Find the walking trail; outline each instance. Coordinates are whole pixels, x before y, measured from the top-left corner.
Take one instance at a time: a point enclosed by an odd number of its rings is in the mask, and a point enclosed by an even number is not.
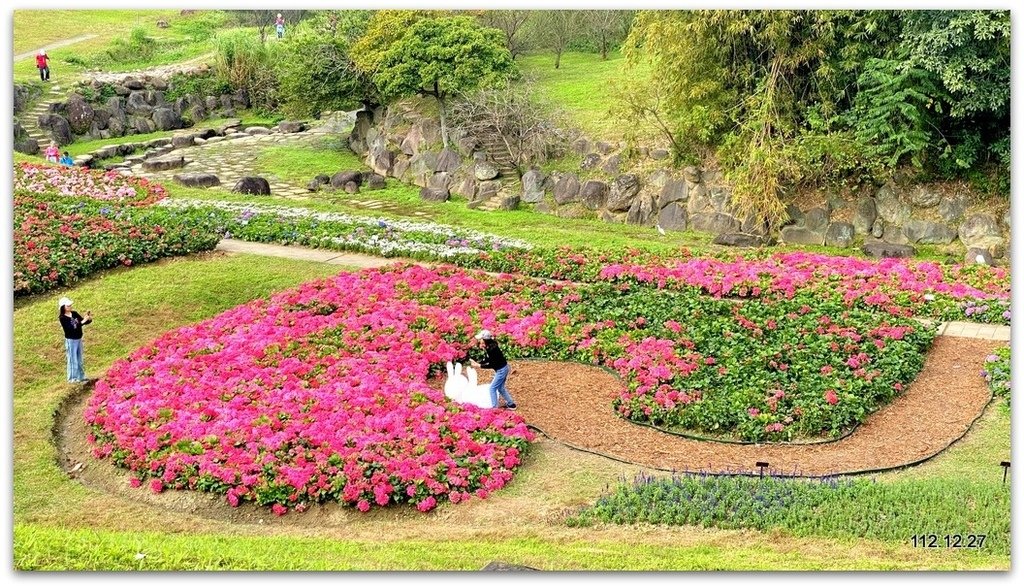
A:
[[[96,34],[84,34],[76,37],[55,42],[44,46],[35,50],[15,55],[13,59],[14,62],[22,61],[35,55],[41,50],[49,51],[91,39],[97,36]]]

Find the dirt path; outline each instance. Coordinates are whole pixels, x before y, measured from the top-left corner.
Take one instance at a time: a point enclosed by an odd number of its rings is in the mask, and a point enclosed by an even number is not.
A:
[[[13,57],[13,61],[16,62],[29,58],[35,55],[41,50],[49,51],[91,39],[97,36],[96,34],[85,34],[69,39],[62,40],[31,51],[19,54]]]

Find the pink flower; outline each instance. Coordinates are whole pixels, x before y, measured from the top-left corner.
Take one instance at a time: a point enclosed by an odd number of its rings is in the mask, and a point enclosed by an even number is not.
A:
[[[839,400],[838,396],[835,391],[830,389],[824,393],[824,398],[828,404],[833,405],[837,404]]]
[[[150,483],[150,488],[152,492],[157,493],[161,493],[164,489],[164,485],[162,481],[158,478],[153,478]]]
[[[129,483],[132,488],[136,488],[140,487],[142,484],[142,480],[136,477],[131,477],[129,481]]]
[[[288,512],[288,508],[278,503],[272,504],[271,510],[275,516],[282,516]]]

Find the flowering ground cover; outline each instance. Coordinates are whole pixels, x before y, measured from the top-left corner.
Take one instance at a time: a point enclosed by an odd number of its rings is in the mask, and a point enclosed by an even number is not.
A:
[[[801,292],[813,292],[817,295],[838,299],[847,305],[893,310],[928,318],[1010,324],[1010,275],[1006,269],[979,265],[945,265],[934,262],[902,259],[870,259],[799,252],[726,254],[720,255],[696,255],[685,249],[673,255],[660,255],[638,250],[598,254],[570,249],[550,250],[535,249],[528,252],[489,252],[459,259],[460,265],[495,271],[516,271],[530,275],[580,281],[629,281],[673,289],[699,288],[704,293],[717,297],[762,298],[791,298]]]
[[[303,208],[256,204],[248,204],[182,199],[170,199],[160,204],[168,207],[207,209],[215,211],[225,237],[257,242],[267,242],[363,252],[388,257],[402,256],[422,260],[446,260],[459,255],[475,255],[485,251],[515,251],[529,249],[530,245],[520,240],[505,238],[477,231],[422,221],[397,220],[332,212],[318,212]]]
[[[742,305],[689,293],[628,284],[556,285],[447,267],[402,266],[340,275],[241,306],[199,324],[167,333],[115,364],[97,384],[86,412],[98,458],[108,456],[154,490],[188,488],[223,493],[230,504],[252,501],[280,512],[335,500],[362,510],[406,502],[428,511],[444,500],[458,502],[498,490],[511,479],[532,436],[517,413],[456,404],[426,383],[429,375],[441,373],[445,362],[468,357],[474,331],[483,327],[497,332],[509,356],[589,361],[617,370],[624,388],[613,406],[623,417],[751,440],[837,435],[899,392],[918,372],[932,332],[903,317],[790,300]]]
[[[99,270],[151,261],[164,257],[212,249],[218,240],[211,227],[189,215],[148,206],[164,196],[163,188],[143,180],[75,168],[23,164],[15,168],[13,211],[13,287],[15,296],[37,293],[72,283]]]
[[[986,357],[985,368],[981,374],[986,380],[995,396],[1005,399],[1007,408],[1010,404],[1011,390],[1011,348],[1008,346],[997,349],[993,354]]]

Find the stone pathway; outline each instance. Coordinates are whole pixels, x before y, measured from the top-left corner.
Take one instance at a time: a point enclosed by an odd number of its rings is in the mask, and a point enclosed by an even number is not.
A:
[[[94,38],[97,34],[86,34],[80,36],[52,43],[35,50],[19,54],[13,57],[13,62],[17,62],[34,56],[41,50],[49,51]]]
[[[313,261],[342,265],[348,265],[363,268],[382,267],[399,262],[415,263],[429,267],[434,264],[420,262],[399,258],[383,258],[365,254],[341,252],[297,246],[288,246],[250,242],[233,239],[222,239],[215,249],[222,251]],[[957,337],[995,341],[1010,341],[1010,326],[959,321],[937,323],[937,334],[942,336]]]
[[[61,85],[51,83],[48,91],[39,97],[31,108],[19,114],[17,118],[28,135],[37,141],[41,154],[53,139],[52,135],[39,127],[38,122],[39,117],[49,112],[51,103],[62,102],[66,97],[66,93]]]

